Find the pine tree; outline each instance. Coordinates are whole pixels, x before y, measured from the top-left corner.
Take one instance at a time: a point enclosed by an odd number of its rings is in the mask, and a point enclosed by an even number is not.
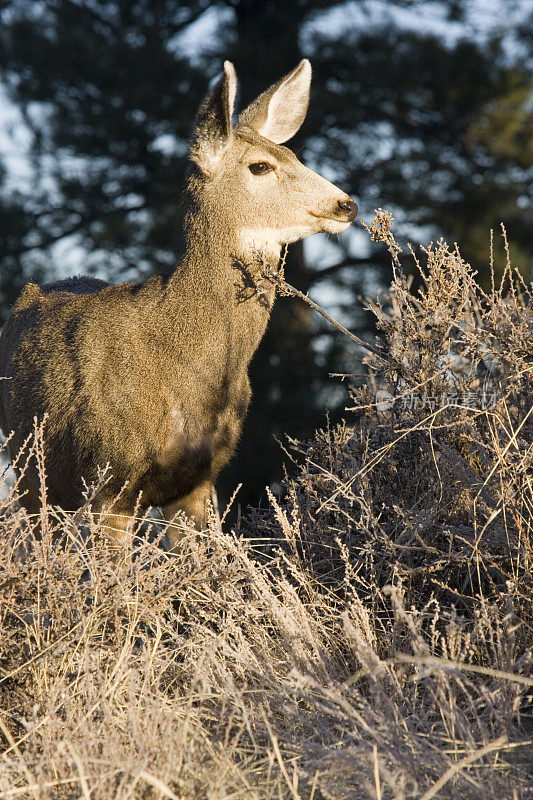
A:
[[[445,237],[462,242],[463,253],[482,274],[488,263],[489,230],[504,221],[518,263],[526,275],[532,261],[532,119],[527,55],[530,33],[527,23],[515,33],[523,48],[508,48],[500,37],[481,44],[465,35],[454,42],[397,23],[389,10],[417,11],[423,4],[460,21],[468,13],[469,1],[422,3],[416,0],[382,2],[383,19],[366,21],[369,4],[364,0],[345,5],[324,0],[232,0],[176,2],[172,0],[10,0],[0,10],[0,78],[33,133],[32,160],[36,177],[33,186],[15,191],[0,179],[1,309],[5,312],[26,280],[54,272],[55,244],[70,237],[85,252],[78,271],[96,271],[115,281],[172,270],[180,253],[187,143],[196,107],[225,57],[235,61],[244,104],[307,55],[312,59],[314,74],[310,112],[298,139],[288,144],[306,161],[355,197],[365,218],[379,205],[394,210],[399,236]],[[342,393],[326,378],[329,372],[356,368],[356,354],[297,300],[280,299],[252,368],[253,403],[238,456],[225,476],[227,488],[244,479],[243,501],[261,492],[266,482],[281,475],[282,452],[271,434],[305,437],[323,422],[326,397],[333,417],[342,411]],[[286,262],[287,280],[304,292],[329,284],[343,309],[345,323],[362,333],[368,324],[357,296],[388,282],[388,260],[379,249],[354,252],[354,235],[345,237],[332,264],[313,263],[308,246],[292,245]],[[209,14],[216,29],[208,44],[202,41],[193,57],[180,39]]]

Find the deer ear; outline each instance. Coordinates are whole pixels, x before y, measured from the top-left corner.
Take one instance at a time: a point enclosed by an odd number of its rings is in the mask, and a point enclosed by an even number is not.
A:
[[[282,143],[294,136],[305,119],[309,101],[309,93],[311,78],[311,65],[307,59],[303,59],[294,70],[259,96],[252,104],[242,112],[239,118],[239,126],[250,127],[262,136],[276,143]]]
[[[231,142],[232,138],[232,118],[237,84],[234,66],[227,60],[224,64],[224,72],[202,103],[197,114],[196,126],[190,149],[190,156],[200,167],[204,172],[215,172],[221,157]]]

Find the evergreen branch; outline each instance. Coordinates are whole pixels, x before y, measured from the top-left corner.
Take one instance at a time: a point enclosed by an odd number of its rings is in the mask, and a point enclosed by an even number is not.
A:
[[[49,236],[34,244],[26,245],[10,250],[6,250],[1,253],[3,258],[12,257],[17,257],[33,250],[49,247],[59,241],[77,232],[96,220],[104,218],[114,213],[119,209],[112,209],[104,214],[95,214],[81,216],[79,220],[69,228],[58,233]],[[126,212],[142,210],[148,206],[147,201],[143,202],[125,209],[120,209]],[[57,208],[50,209],[49,213],[58,212]],[[41,212],[35,215],[37,217],[49,212]]]
[[[21,246],[21,247],[10,250],[5,250],[2,254],[2,258],[13,257],[17,257],[33,250],[45,248],[76,232],[89,222],[86,218],[81,218],[77,223],[69,228],[58,233],[50,236],[34,244]]]
[[[119,34],[119,28],[110,20],[105,18],[99,14],[97,12],[94,8],[86,5],[81,5],[73,0],[62,0],[63,5],[69,7],[79,15],[83,15],[84,14],[92,18],[97,23],[102,25],[115,34]]]

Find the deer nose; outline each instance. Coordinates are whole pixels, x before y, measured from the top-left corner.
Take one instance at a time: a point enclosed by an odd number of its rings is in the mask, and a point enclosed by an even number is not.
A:
[[[338,205],[339,209],[346,213],[348,219],[352,222],[356,219],[358,208],[357,204],[350,198],[350,199],[343,201],[338,200]]]

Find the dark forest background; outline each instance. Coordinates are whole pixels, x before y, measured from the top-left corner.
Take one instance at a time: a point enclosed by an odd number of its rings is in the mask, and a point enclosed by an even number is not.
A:
[[[182,248],[183,193],[188,138],[197,106],[226,57],[236,63],[242,106],[307,56],[311,59],[314,75],[309,115],[298,137],[290,143],[304,161],[351,194],[360,205],[360,217],[369,220],[377,205],[394,212],[398,239],[428,242],[442,236],[460,243],[463,256],[479,271],[481,282],[489,281],[489,231],[505,223],[515,263],[530,280],[533,261],[533,100],[531,91],[533,15],[525,3],[500,3],[501,21],[487,29],[474,1],[362,0],[335,3],[330,0],[231,0],[178,2],[171,0],[15,0],[0,2],[0,87],[20,113],[28,146],[17,152],[17,135],[0,152],[0,314],[3,320],[24,283],[67,273],[94,272],[107,279],[118,281],[172,271]],[[316,428],[343,415],[345,389],[329,373],[361,372],[360,354],[296,299],[279,299],[264,341],[252,364],[254,399],[237,456],[221,479],[223,495],[242,481],[241,502],[257,501],[266,485],[282,476],[284,437],[308,438]],[[336,241],[318,238],[291,247],[286,267],[287,280],[332,309],[359,335],[372,336],[370,319],[362,310],[360,295],[375,295],[390,279],[388,257],[356,229]],[[17,165],[24,165],[23,176],[17,179]],[[504,259],[496,253],[497,269]]]

